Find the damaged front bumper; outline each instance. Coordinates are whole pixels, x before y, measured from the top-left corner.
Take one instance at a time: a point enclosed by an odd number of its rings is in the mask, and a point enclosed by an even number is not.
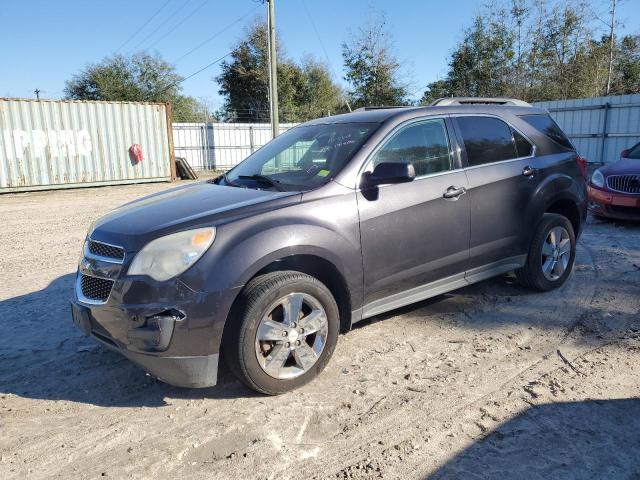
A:
[[[74,296],[71,302],[72,317],[76,325],[85,333],[109,348],[120,353],[141,367],[151,375],[169,384],[182,387],[207,387],[216,385],[220,343],[225,321],[235,292],[231,290],[215,293],[194,291],[178,279],[160,282],[141,276],[115,278],[107,299],[100,303],[86,298],[82,291],[81,276],[88,273],[81,265],[78,274]],[[94,263],[91,273],[101,273],[100,265]]]

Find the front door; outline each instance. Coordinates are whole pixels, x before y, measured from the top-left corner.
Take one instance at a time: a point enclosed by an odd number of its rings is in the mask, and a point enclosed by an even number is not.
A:
[[[462,286],[468,257],[469,239],[469,199],[466,193],[467,179],[451,147],[445,118],[435,118],[416,121],[398,128],[374,153],[365,170],[370,172],[378,164],[384,162],[409,162],[414,165],[416,177],[412,182],[389,185],[382,185],[358,191],[357,195],[360,218],[361,240],[364,274],[365,303],[363,318],[427,298],[443,281],[448,285],[457,281],[457,286]]]

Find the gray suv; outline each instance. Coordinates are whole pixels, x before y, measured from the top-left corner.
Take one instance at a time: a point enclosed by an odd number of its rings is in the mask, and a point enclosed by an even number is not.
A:
[[[177,386],[204,387],[216,384],[220,357],[249,388],[268,394],[277,394],[299,387],[320,373],[331,357],[340,332],[346,332],[358,321],[513,270],[524,285],[543,291],[559,287],[571,275],[576,243],[586,216],[586,194],[581,161],[571,143],[546,112],[514,99],[442,98],[429,107],[366,108],[352,113],[313,120],[289,130],[213,181],[178,187],[131,202],[96,220],[88,233],[78,270],[72,309],[74,322],[87,334],[124,355],[161,380]]]

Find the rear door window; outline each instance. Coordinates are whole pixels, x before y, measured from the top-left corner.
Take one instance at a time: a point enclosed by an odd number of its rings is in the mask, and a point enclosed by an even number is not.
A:
[[[549,115],[543,114],[534,114],[530,115],[522,115],[520,118],[564,148],[572,150],[575,149],[568,138],[553,119]]]
[[[456,118],[461,133],[467,156],[469,166],[474,166],[517,158],[521,155],[517,153],[511,129],[504,121],[492,117],[476,116],[461,116]]]

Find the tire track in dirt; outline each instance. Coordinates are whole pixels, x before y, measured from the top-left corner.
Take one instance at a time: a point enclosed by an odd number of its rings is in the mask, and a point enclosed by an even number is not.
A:
[[[417,440],[425,441],[420,431],[426,424],[441,423],[459,423],[460,415],[486,402],[490,399],[509,396],[515,391],[521,391],[523,386],[532,376],[537,378],[551,369],[562,367],[563,363],[555,353],[571,335],[572,331],[580,324],[580,314],[559,334],[554,334],[555,340],[550,343],[548,338],[531,342],[531,346],[544,346],[544,349],[535,356],[535,360],[503,382],[498,386],[453,409],[449,407],[433,410],[425,416],[420,403],[420,394],[412,396],[413,402],[393,401],[387,397],[386,404],[395,404],[394,410],[352,435],[340,435],[330,441],[333,452],[328,455],[323,454],[321,459],[304,464],[303,472],[311,478],[324,478],[335,477],[353,465],[360,463],[372,464],[372,460],[384,457],[383,452],[389,449],[389,445],[371,446],[372,439],[394,437],[393,442],[397,445]],[[563,288],[550,294],[579,299],[575,303],[591,305],[596,295],[597,269],[590,251],[581,241],[580,252],[585,258],[588,270],[581,269],[580,273],[576,272]],[[570,312],[563,310],[555,310],[552,315],[557,321]],[[287,469],[279,471],[280,478],[286,478]],[[420,425],[416,425],[416,418],[420,418]],[[324,472],[319,477],[313,472]],[[392,435],[396,431],[401,435]],[[583,277],[582,272],[588,272]]]

